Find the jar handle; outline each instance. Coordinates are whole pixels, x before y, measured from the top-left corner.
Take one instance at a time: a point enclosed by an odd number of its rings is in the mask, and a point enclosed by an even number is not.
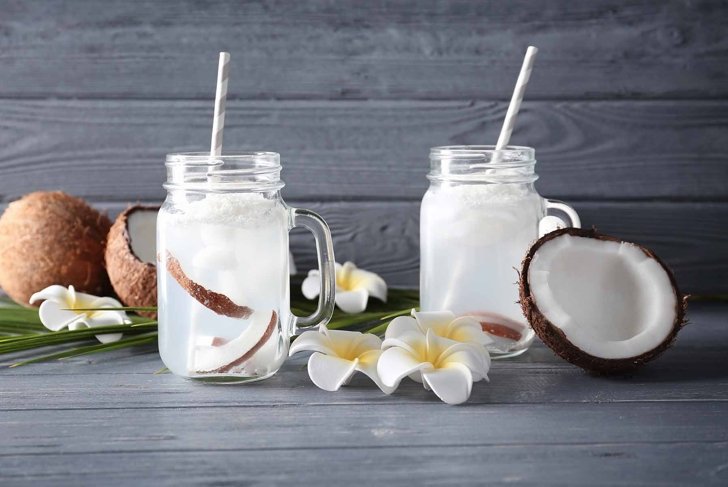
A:
[[[579,216],[573,208],[560,200],[546,199],[545,204],[547,217],[553,217],[559,219],[561,224],[553,225],[543,225],[544,221],[542,219],[540,234],[543,235],[555,229],[551,227],[562,228],[563,226],[570,227],[581,228],[581,221]],[[550,227],[549,229],[542,228],[546,226]]]
[[[298,334],[301,330],[327,324],[330,320],[333,314],[335,303],[335,264],[332,238],[329,227],[322,217],[311,210],[291,208],[290,213],[292,227],[302,226],[308,229],[313,235],[316,243],[318,264],[321,282],[317,310],[307,317],[300,317],[293,315],[293,334]]]

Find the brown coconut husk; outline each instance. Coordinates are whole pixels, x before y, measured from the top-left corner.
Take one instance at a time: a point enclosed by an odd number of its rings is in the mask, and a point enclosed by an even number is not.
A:
[[[131,215],[138,211],[149,211],[158,212],[159,206],[134,205],[129,207],[119,215],[112,226],[108,236],[105,254],[105,263],[111,284],[116,294],[124,305],[130,307],[150,307],[157,306],[157,280],[156,267],[154,263],[144,262],[137,257],[132,250],[131,237],[128,227],[128,221]],[[151,311],[137,313],[143,316],[152,318],[156,317],[156,313]]]
[[[89,206],[84,200],[59,191],[50,192],[42,191],[28,194],[16,201],[10,203],[0,219],[0,287],[17,303],[28,306],[31,295],[51,285],[74,286],[78,291],[98,295],[106,295],[110,289],[108,277],[104,265],[104,252],[111,223],[108,217]]]

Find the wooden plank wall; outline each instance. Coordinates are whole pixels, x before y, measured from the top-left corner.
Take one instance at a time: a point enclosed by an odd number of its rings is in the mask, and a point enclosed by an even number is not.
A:
[[[418,202],[425,190],[428,148],[435,145],[494,143],[526,45],[538,45],[540,52],[512,142],[537,147],[540,193],[569,201],[581,212],[585,224],[650,245],[675,267],[682,289],[694,293],[727,293],[728,289],[728,9],[722,1],[637,1],[625,0],[574,2],[546,0],[488,1],[354,1],[175,2],[66,0],[35,2],[0,0],[0,203],[4,204],[31,190],[58,188],[84,197],[114,213],[130,201],[161,201],[164,153],[180,150],[204,150],[208,145],[217,52],[226,49],[233,53],[225,147],[276,150],[283,154],[286,200],[318,209],[334,227],[338,260],[352,259],[383,274],[395,285],[416,285],[418,261]],[[301,269],[314,264],[310,240],[296,235],[293,247]]]

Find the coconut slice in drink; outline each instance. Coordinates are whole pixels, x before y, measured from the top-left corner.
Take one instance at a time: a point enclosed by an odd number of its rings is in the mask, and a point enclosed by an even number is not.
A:
[[[229,341],[216,337],[198,337],[197,344],[194,355],[194,370],[198,373],[225,373],[245,364],[272,336],[279,319],[276,311],[266,313],[262,312],[253,313],[244,331],[237,337]]]
[[[685,322],[686,300],[679,292],[673,273],[653,252],[643,246],[598,233],[594,230],[567,228],[546,234],[531,247],[522,265],[520,285],[520,300],[524,314],[541,340],[564,359],[582,368],[601,373],[621,372],[641,365],[655,358],[671,346]]]

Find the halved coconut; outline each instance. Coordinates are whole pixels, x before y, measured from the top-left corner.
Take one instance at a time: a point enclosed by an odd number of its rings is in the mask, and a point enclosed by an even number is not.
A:
[[[601,373],[619,372],[633,368],[653,359],[671,346],[684,322],[686,302],[679,291],[672,272],[653,252],[642,246],[598,233],[594,230],[567,228],[546,234],[531,247],[522,265],[520,284],[520,300],[524,314],[541,340],[564,359],[582,368]]]
[[[105,257],[106,268],[112,285],[116,293],[124,305],[135,307],[151,307],[157,305],[156,257],[156,220],[159,207],[135,205],[128,208],[119,215],[112,226],[108,236]],[[155,316],[151,313],[141,313],[147,316]]]

